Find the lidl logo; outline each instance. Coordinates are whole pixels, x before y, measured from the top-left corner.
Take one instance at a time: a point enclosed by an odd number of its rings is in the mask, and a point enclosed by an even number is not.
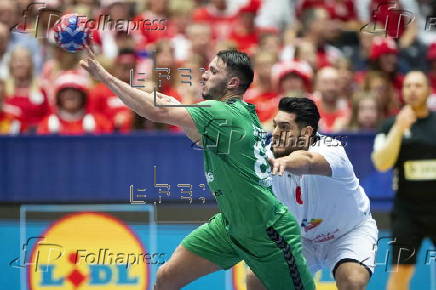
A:
[[[32,250],[27,270],[29,289],[42,289],[47,290],[72,289],[76,290],[89,289],[99,290],[104,289],[110,290],[115,289],[148,289],[149,283],[149,263],[160,263],[161,257],[147,253],[144,249],[140,241],[130,228],[114,217],[106,214],[98,213],[75,213],[62,218],[51,225],[41,237],[44,241],[37,242]],[[57,245],[51,247],[46,245]]]

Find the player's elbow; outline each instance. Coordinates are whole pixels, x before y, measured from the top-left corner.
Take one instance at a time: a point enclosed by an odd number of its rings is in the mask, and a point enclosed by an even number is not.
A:
[[[383,159],[381,155],[380,157],[380,152],[374,151],[371,155],[371,159],[373,164],[377,171],[381,172],[385,172],[392,168],[393,164],[387,160]]]

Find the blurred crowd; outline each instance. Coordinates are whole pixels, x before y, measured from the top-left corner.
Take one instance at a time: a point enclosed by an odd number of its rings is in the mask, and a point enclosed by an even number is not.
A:
[[[436,18],[436,2],[430,0],[175,0],[0,0],[0,134],[95,134],[117,132],[126,133],[138,130],[165,130],[177,132],[179,128],[150,122],[132,112],[103,84],[90,78],[78,65],[82,53],[68,53],[54,44],[52,27],[55,21],[64,13],[76,13],[94,20],[92,29],[93,47],[100,60],[113,75],[139,88],[151,84],[161,92],[175,97],[184,104],[194,104],[201,101],[200,89],[201,75],[216,52],[223,49],[236,48],[250,55],[255,69],[255,80],[244,96],[245,101],[255,104],[259,118],[267,130],[271,129],[278,102],[284,96],[311,98],[317,103],[321,116],[320,131],[328,133],[345,132],[370,132],[376,129],[383,119],[397,114],[403,105],[402,86],[404,74],[412,70],[426,71],[431,89],[428,100],[429,107],[436,110]]]

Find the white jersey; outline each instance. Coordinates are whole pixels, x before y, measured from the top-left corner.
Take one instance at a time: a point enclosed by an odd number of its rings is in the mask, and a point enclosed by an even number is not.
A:
[[[369,200],[354,173],[353,168],[341,143],[333,138],[319,135],[320,140],[310,147],[309,151],[321,154],[330,165],[332,172],[332,177],[316,175],[297,175],[286,172],[281,176],[273,175],[273,191],[277,198],[285,204],[300,224],[302,237],[314,242],[324,242],[332,240],[346,233],[359,225],[370,217],[370,209]]]

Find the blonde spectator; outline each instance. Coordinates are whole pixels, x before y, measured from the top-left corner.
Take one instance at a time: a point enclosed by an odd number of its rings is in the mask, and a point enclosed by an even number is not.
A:
[[[44,91],[41,90],[39,82],[33,75],[33,64],[31,52],[27,48],[17,47],[11,54],[10,62],[9,64],[10,76],[5,82],[6,95],[7,95],[5,103],[9,105],[13,110],[14,115],[16,115],[20,121],[22,126],[20,129],[21,132],[32,131],[36,126],[49,112],[49,105],[47,97]]]
[[[15,134],[19,133],[19,129],[20,125],[19,121],[11,114],[7,112],[7,105],[4,105],[5,95],[5,86],[4,81],[0,79],[0,135],[3,134]]]

